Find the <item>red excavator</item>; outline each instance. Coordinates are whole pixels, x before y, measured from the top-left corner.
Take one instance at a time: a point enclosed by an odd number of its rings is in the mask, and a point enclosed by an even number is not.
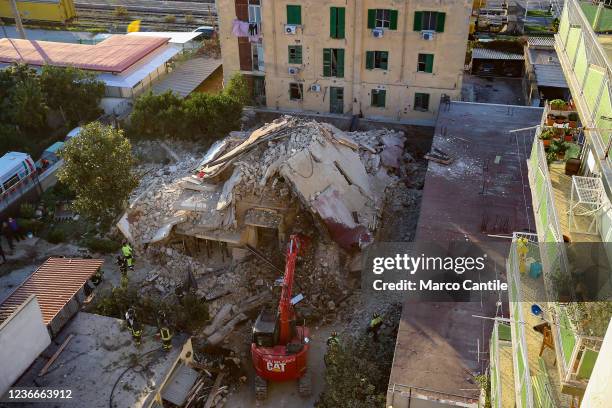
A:
[[[307,356],[309,348],[309,329],[304,325],[298,326],[294,305],[303,298],[300,294],[292,299],[292,291],[296,261],[298,256],[304,251],[305,240],[297,235],[291,235],[287,250],[285,273],[282,282],[282,290],[278,310],[263,309],[253,326],[251,351],[254,367],[256,372],[255,385],[256,399],[261,400],[266,399],[268,381],[278,382],[293,380],[298,380],[298,386],[299,394],[305,397],[311,395],[311,378],[307,370]]]

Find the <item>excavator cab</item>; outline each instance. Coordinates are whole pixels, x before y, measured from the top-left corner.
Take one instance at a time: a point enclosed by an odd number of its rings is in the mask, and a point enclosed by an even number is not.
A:
[[[276,344],[277,332],[277,320],[276,311],[264,308],[260,313],[252,328],[252,343],[257,345],[259,347],[272,347]]]

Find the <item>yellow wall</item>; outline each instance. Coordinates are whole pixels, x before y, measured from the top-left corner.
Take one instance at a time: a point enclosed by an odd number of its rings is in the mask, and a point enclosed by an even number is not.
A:
[[[24,23],[26,23],[30,20],[37,21],[41,21],[64,22],[76,16],[76,11],[72,0],[49,0],[27,1],[17,0],[17,6]],[[12,10],[8,0],[0,0],[0,17],[7,18],[13,18]]]
[[[266,97],[267,107],[286,110],[301,110],[324,113],[329,111],[329,86],[344,87],[344,114],[364,113],[365,117],[425,121],[432,122],[436,115],[441,94],[448,94],[454,99],[459,99],[472,4],[470,0],[443,2],[432,0],[333,0],[323,2],[317,0],[262,0],[262,26],[265,57]],[[237,38],[231,33],[232,20],[236,19],[235,0],[217,0],[225,80],[239,69]],[[413,31],[414,11],[426,11],[447,12],[444,33],[437,33],[432,41],[422,40],[420,32]],[[385,30],[383,38],[374,38],[367,26],[367,9],[398,9],[398,30]],[[323,48],[343,48],[345,52],[345,78],[326,78],[322,76]],[[345,39],[330,39],[330,6],[345,7]],[[295,35],[287,35],[284,31],[287,4],[301,4],[302,26]],[[366,70],[365,65],[365,51],[389,51],[388,70]],[[288,73],[288,63],[287,48],[291,44],[302,45],[303,64],[295,77]],[[433,73],[417,73],[418,53],[434,53]],[[430,93],[430,107],[428,112],[414,111],[413,106],[415,92]],[[371,107],[371,89],[386,89],[386,108]],[[289,100],[289,86],[290,82],[302,82],[304,87],[304,97],[302,101]],[[316,83],[322,86],[321,92],[309,92],[310,86]]]

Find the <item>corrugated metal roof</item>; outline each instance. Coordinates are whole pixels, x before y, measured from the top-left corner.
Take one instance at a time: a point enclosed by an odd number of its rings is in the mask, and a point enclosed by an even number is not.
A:
[[[170,38],[119,35],[115,35],[95,45],[89,45],[42,41],[2,38],[0,42],[0,62],[10,63],[15,62],[21,62],[37,66],[49,65],[56,66],[72,66],[80,69],[108,72],[122,72],[155,50],[168,43]]]
[[[531,36],[526,39],[528,40],[527,41],[529,46],[536,46],[549,47],[554,48],[555,41],[553,36],[543,36],[541,37]]]
[[[5,320],[17,308],[33,294],[37,296],[44,322],[47,326],[53,319],[83,286],[88,279],[103,265],[103,259],[57,258],[49,258],[0,305],[0,322]]]
[[[161,94],[169,89],[185,98],[192,92],[217,69],[221,66],[221,60],[208,58],[193,58],[180,65],[160,81],[153,85],[152,89],[155,94]]]
[[[484,48],[474,48],[472,51],[472,59],[482,59],[505,60],[524,60],[524,56],[521,54],[516,54]]]
[[[538,86],[544,86],[562,88],[568,88],[566,80],[560,65],[536,64],[538,65],[534,65],[536,80]]]

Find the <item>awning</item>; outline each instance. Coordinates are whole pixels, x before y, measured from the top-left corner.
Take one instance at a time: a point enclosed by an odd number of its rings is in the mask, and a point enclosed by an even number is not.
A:
[[[554,87],[561,88],[568,88],[568,85],[566,81],[560,65],[547,65],[539,64],[534,66],[536,81],[538,86]]]
[[[152,87],[153,93],[160,94],[170,90],[185,98],[192,92],[216,70],[221,66],[221,60],[206,58],[194,58],[183,63],[176,68]]]
[[[517,54],[500,51],[490,49],[482,48],[474,48],[472,51],[472,59],[481,59],[504,60],[524,60],[524,56],[521,54]]]

